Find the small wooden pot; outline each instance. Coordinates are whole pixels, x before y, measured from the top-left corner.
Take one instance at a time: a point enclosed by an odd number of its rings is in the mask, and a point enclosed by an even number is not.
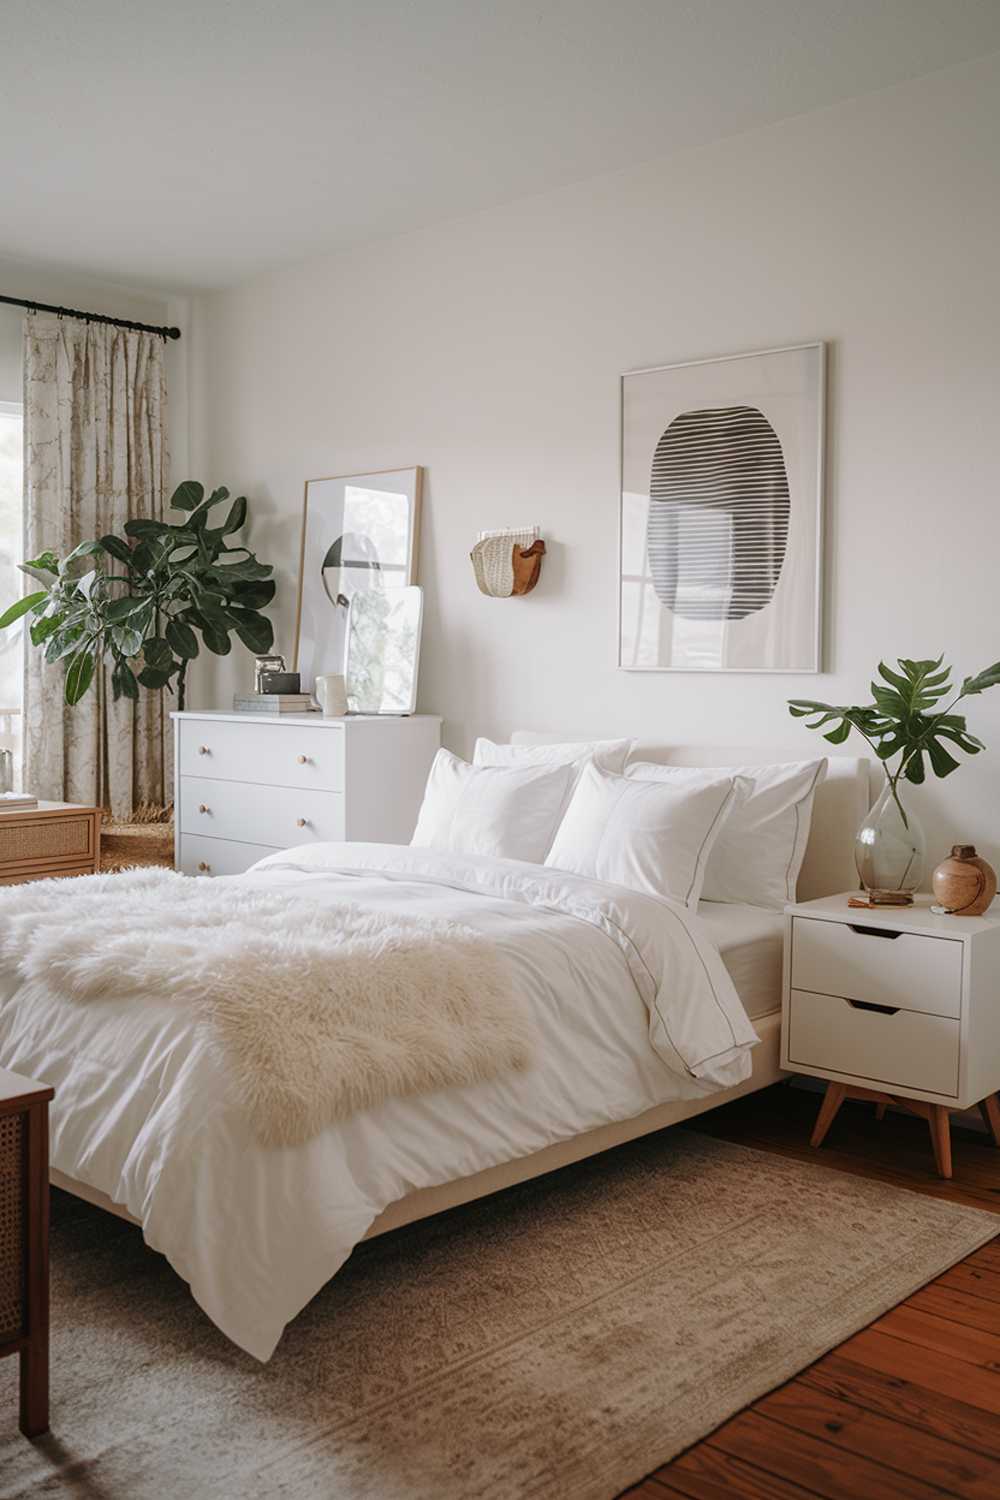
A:
[[[932,885],[936,902],[949,914],[969,916],[981,915],[989,908],[997,892],[997,875],[988,862],[976,855],[975,847],[970,845],[956,845],[948,858],[938,865],[933,874]]]

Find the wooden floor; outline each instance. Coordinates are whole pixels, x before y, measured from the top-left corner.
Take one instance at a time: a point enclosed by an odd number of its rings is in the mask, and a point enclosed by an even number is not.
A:
[[[993,1241],[792,1380],[735,1417],[626,1494],[629,1500],[667,1500],[678,1495],[704,1500],[796,1500],[815,1495],[831,1500],[927,1500],[944,1495],[1000,1500],[1000,1242]],[[812,1153],[807,1141],[820,1096],[780,1085],[693,1121],[691,1128],[744,1143],[1000,1213],[1000,1154],[980,1133],[953,1127],[954,1177],[950,1183],[936,1179],[925,1122],[891,1112],[877,1125],[872,1104],[845,1103],[820,1152]]]

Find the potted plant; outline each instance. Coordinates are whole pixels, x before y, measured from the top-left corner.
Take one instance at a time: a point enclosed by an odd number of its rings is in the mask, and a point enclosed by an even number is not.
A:
[[[247,500],[235,498],[221,526],[209,527],[209,512],[230,495],[222,486],[206,497],[202,484],[189,480],[178,486],[169,503],[187,516],[179,525],[145,518],[127,521],[123,536],[110,535],[80,544],[62,560],[49,551],[21,566],[40,586],[0,615],[0,630],[29,614],[31,640],[51,662],[66,661],[65,699],[75,705],[90,688],[98,668],[110,660],[113,698],[138,698],[139,687],[176,690],[178,708],[184,709],[187,666],[200,652],[199,638],[215,655],[229,654],[233,632],[253,653],[269,652],[273,642],[273,625],[261,611],[274,597],[273,567],[259,562],[246,546],[227,541],[246,524]]]
[[[862,884],[874,904],[909,904],[923,874],[924,834],[911,809],[905,808],[900,793],[901,783],[923,784],[928,768],[938,777],[946,777],[961,765],[948,746],[972,756],[986,747],[968,731],[965,717],[953,711],[959,702],[1000,683],[1000,662],[963,681],[961,689],[952,696],[951,673],[942,656],[933,661],[897,660],[898,672],[879,662],[878,681],[871,682],[871,704],[843,707],[810,700],[789,700],[791,716],[809,719],[808,728],[825,731],[824,737],[833,744],[842,744],[854,729],[869,743],[885,771],[885,785],[859,829],[855,845],[855,859]]]

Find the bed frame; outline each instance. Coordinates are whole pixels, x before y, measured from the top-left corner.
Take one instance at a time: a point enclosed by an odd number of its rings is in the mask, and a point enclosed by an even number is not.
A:
[[[753,1022],[761,1040],[752,1053],[751,1077],[732,1088],[697,1098],[666,1103],[625,1121],[610,1123],[517,1159],[438,1186],[417,1190],[387,1207],[368,1229],[367,1239],[534,1178],[710,1110],[740,1096],[771,1085],[785,1076],[780,1067],[780,994],[774,994],[774,1011]],[[870,761],[852,755],[829,755],[827,774],[816,793],[809,840],[798,885],[798,899],[806,900],[856,887],[857,879],[853,856],[854,833],[870,804]],[[809,759],[809,745],[770,747],[673,746],[656,740],[636,740],[631,757],[663,764],[724,767]],[[140,1221],[104,1194],[54,1169],[50,1171],[51,1183],[134,1224]],[[512,735],[512,742],[528,746],[595,738],[591,735],[537,734],[521,731]]]

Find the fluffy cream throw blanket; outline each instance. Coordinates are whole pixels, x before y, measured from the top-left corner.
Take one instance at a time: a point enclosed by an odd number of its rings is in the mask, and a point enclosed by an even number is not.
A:
[[[195,879],[160,870],[137,871],[29,884],[0,891],[0,955],[27,979],[39,979],[77,1001],[111,997],[141,1003],[142,994],[165,995],[193,1007],[196,1019],[210,1025],[225,1050],[238,1097],[260,1142],[279,1146],[302,1142],[329,1124],[390,1098],[474,1083],[530,1064],[536,1032],[494,946],[470,929],[452,922],[366,910],[355,903],[320,903],[301,885],[279,888]]]

